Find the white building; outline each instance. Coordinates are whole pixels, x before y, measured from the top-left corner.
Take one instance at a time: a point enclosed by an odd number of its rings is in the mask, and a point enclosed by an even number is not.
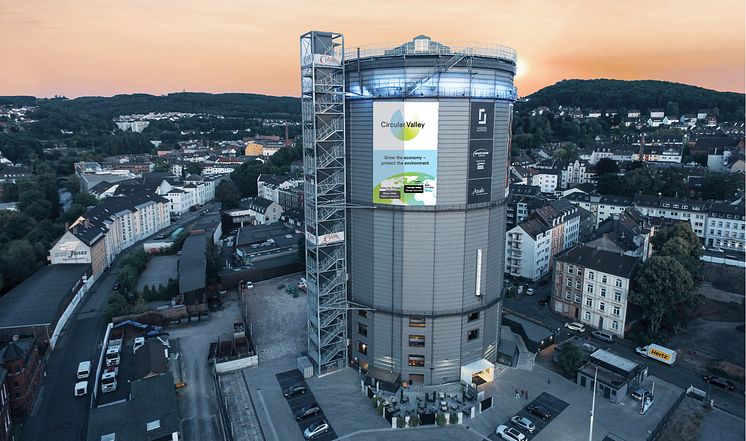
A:
[[[627,256],[586,246],[580,245],[557,257],[554,276],[554,289],[551,304],[554,311],[592,327],[623,337],[625,325],[630,282],[639,261],[636,257]]]
[[[561,172],[555,169],[537,169],[531,178],[530,185],[540,187],[542,193],[554,193],[560,185],[560,180]]]
[[[115,123],[120,130],[125,131],[130,131],[140,133],[149,125],[149,121],[115,121]]]
[[[258,197],[260,197],[279,203],[279,189],[287,190],[298,185],[302,185],[304,181],[300,179],[293,178],[288,175],[264,174],[260,174],[257,178],[257,189]]]
[[[240,223],[243,227],[245,223],[256,225],[278,222],[283,212],[282,207],[277,203],[262,197],[257,197],[242,200],[240,204],[240,208],[228,211],[225,213],[232,218],[234,223]]]
[[[744,219],[744,204],[733,205],[722,203],[712,203],[708,211],[707,227],[705,231],[705,244],[708,248],[739,251],[743,252],[745,249],[746,241],[745,237],[746,229],[746,223]]]
[[[523,278],[529,280],[537,280],[548,273],[551,253],[552,237],[552,229],[539,220],[532,219],[526,221],[506,232],[505,259],[505,273],[511,276]]]
[[[565,189],[572,186],[593,182],[595,178],[595,173],[592,168],[588,164],[586,161],[576,160],[574,162],[568,163],[566,167],[561,170],[561,180],[560,184],[561,188]]]
[[[99,205],[88,210],[71,225],[68,230],[50,249],[49,256],[50,263],[91,263],[95,276],[108,267],[117,255],[124,249],[170,225],[168,201],[164,198],[151,192],[142,192],[125,196],[105,198]]]

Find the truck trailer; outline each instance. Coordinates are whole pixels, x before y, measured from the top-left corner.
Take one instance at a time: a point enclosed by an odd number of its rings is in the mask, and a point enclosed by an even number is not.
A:
[[[675,363],[677,354],[676,351],[659,345],[654,344],[650,344],[647,346],[639,347],[635,350],[639,354],[646,357],[651,358],[669,365],[673,365]]]

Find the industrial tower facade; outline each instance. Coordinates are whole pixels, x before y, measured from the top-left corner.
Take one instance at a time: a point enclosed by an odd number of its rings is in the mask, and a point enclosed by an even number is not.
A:
[[[345,198],[346,194],[345,141],[344,133],[345,117],[344,64],[344,40],[340,33],[310,32],[301,36],[302,123],[303,127],[303,169],[305,184],[306,265],[308,304],[308,352],[318,376],[331,373],[345,366],[347,362],[347,277],[345,237],[346,229]]]
[[[301,66],[303,80],[304,170],[306,178],[306,239],[309,289],[309,353],[322,374],[351,363],[371,379],[392,389],[413,384],[436,384],[457,381],[472,385],[491,380],[499,354],[505,226],[512,106],[517,96],[514,83],[516,52],[503,46],[447,46],[422,35],[395,47],[343,50],[341,35],[312,32],[301,37]]]

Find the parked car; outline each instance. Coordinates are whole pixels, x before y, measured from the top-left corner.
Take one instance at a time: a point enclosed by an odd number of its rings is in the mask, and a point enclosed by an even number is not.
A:
[[[528,288],[526,292],[526,295],[531,296],[535,293],[535,289],[533,288]]]
[[[78,380],[83,380],[88,378],[90,374],[91,365],[91,361],[81,361],[79,364],[77,371],[77,375],[76,376]]]
[[[328,423],[324,420],[322,420],[312,424],[306,428],[303,434],[305,439],[311,439],[316,437],[328,431],[330,427]]]
[[[644,347],[637,347],[635,350],[635,352],[639,355],[646,357],[647,357],[647,346],[642,346]]]
[[[145,338],[143,337],[137,337],[134,339],[133,348],[133,353],[135,353],[140,347],[144,346],[145,342]]]
[[[250,281],[246,281],[245,284],[245,289],[253,289],[254,287],[254,286],[253,282]]]
[[[704,381],[710,384],[715,385],[729,391],[735,390],[735,384],[730,381],[721,377],[715,376],[703,376]]]
[[[516,429],[505,425],[501,425],[496,428],[496,433],[501,439],[511,441],[526,441],[527,437],[522,433]]]
[[[318,415],[321,410],[315,402],[311,404],[307,405],[300,409],[295,415],[295,419],[299,421],[307,417],[312,415],[314,416]]]
[[[536,427],[534,423],[530,419],[516,415],[511,418],[510,422],[519,428],[529,432],[529,433],[533,433],[535,431]]]
[[[602,341],[609,343],[613,343],[614,337],[613,335],[607,332],[599,330],[596,330],[591,333],[593,337]]]
[[[539,301],[539,305],[541,306],[548,305],[550,302],[551,297],[550,296],[546,296],[540,300]]]
[[[74,393],[75,397],[83,396],[87,395],[88,391],[88,381],[80,381],[75,384]]]
[[[284,395],[286,398],[290,398],[296,396],[296,395],[305,394],[305,393],[307,389],[306,387],[300,384],[295,384],[290,386],[284,391]]]
[[[553,417],[551,411],[540,405],[531,405],[526,407],[526,411],[538,417],[544,421],[545,421]]]
[[[636,390],[632,392],[631,397],[636,400],[640,401],[646,396],[651,394],[651,393],[648,389],[641,387],[636,389]]]
[[[118,290],[120,289],[120,285],[119,283],[115,283],[113,287],[113,290]]]
[[[578,332],[580,333],[585,332],[585,328],[584,324],[577,322],[568,322],[564,324],[564,327],[572,331]]]

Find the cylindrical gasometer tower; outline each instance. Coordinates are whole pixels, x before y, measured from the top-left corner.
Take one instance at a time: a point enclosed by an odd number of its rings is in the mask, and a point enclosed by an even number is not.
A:
[[[357,364],[372,377],[389,383],[436,384],[463,380],[469,384],[492,380],[500,333],[507,181],[512,105],[517,96],[513,83],[516,65],[515,50],[500,46],[450,47],[420,35],[402,46],[376,49],[351,48],[344,52],[347,204],[348,328],[350,362]]]

